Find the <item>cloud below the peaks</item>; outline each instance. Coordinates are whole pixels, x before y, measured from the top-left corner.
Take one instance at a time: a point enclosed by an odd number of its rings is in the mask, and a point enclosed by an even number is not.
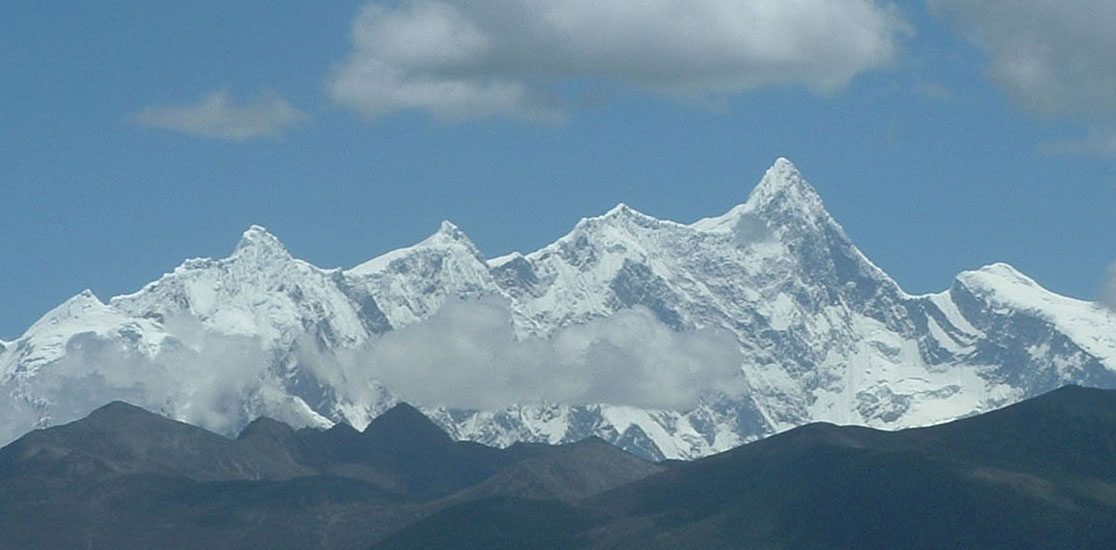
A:
[[[169,318],[167,328],[175,334],[175,344],[163,348],[153,357],[139,354],[91,332],[77,334],[67,341],[65,355],[57,362],[43,366],[34,376],[23,379],[14,377],[0,384],[0,391],[9,398],[0,405],[0,446],[41,425],[45,417],[47,426],[73,421],[114,400],[122,400],[171,417],[227,435],[235,434],[250,419],[245,403],[249,402],[260,412],[298,426],[313,424],[284,400],[281,388],[269,384],[265,374],[272,358],[254,338],[216,334],[205,329],[198,321],[188,318]]]
[[[508,303],[496,299],[450,300],[430,318],[383,334],[363,348],[326,354],[317,351],[311,334],[301,344],[298,377],[277,376],[274,350],[265,349],[257,338],[215,333],[191,317],[168,317],[163,325],[172,337],[152,356],[137,352],[118,339],[86,331],[67,340],[65,356],[28,377],[12,377],[0,384],[0,393],[10,397],[0,405],[0,446],[31,429],[73,421],[116,399],[223,434],[233,435],[257,415],[272,417],[297,427],[328,425],[329,410],[313,412],[306,402],[320,407],[322,395],[335,394],[355,425],[363,429],[362,417],[385,405],[385,388],[398,398],[420,405],[496,410],[518,403],[544,401],[571,404],[613,404],[659,409],[690,409],[708,391],[737,396],[744,390],[739,347],[731,334],[712,330],[676,332],[659,321],[651,311],[639,307],[557,331],[548,338],[516,338]]]
[[[662,323],[645,308],[625,309],[612,316],[561,329],[547,338],[515,338],[509,307],[498,299],[447,302],[435,315],[421,322],[385,333],[361,351],[339,358],[340,368],[323,361],[313,361],[325,367],[315,374],[343,391],[364,391],[368,385],[345,382],[376,379],[402,399],[417,404],[493,410],[517,403],[543,401],[580,404],[606,403],[658,409],[687,409],[695,405],[704,392],[714,391],[737,396],[742,391],[741,356],[736,340],[728,333],[711,330],[678,333]],[[351,401],[365,401],[365,395],[350,395]]]
[[[615,86],[678,97],[718,97],[769,85],[803,85],[821,92],[837,90],[858,74],[885,65],[894,58],[910,29],[893,5],[864,0],[659,0],[636,2],[493,0],[415,0],[364,6],[352,27],[352,52],[334,67],[326,85],[333,99],[371,118],[411,109],[449,120],[496,116],[546,120],[560,118],[570,102],[570,89],[580,85]]]

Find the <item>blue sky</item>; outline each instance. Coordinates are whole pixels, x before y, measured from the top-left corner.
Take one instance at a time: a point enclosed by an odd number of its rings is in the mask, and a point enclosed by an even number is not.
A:
[[[602,213],[621,201],[654,216],[686,222],[723,212],[743,200],[776,156],[796,162],[861,249],[910,292],[945,290],[956,272],[1006,260],[1054,291],[1091,300],[1099,295],[1116,252],[1116,72],[1116,4],[1108,1],[999,1],[657,0],[643,3],[504,0],[378,2],[114,2],[111,9],[91,3],[3,3],[0,15],[0,339],[13,339],[49,308],[88,287],[103,299],[134,290],[192,256],[225,257],[250,223],[265,225],[297,255],[323,267],[349,266],[424,238],[445,218],[456,222],[488,256],[540,247],[567,232],[580,217]]]

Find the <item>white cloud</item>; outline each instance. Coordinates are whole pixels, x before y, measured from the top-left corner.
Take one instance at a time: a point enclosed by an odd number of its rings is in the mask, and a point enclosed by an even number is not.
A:
[[[741,357],[736,340],[729,334],[715,331],[677,332],[658,321],[650,311],[640,308],[622,311],[610,317],[560,330],[549,338],[517,339],[513,333],[511,317],[507,304],[494,300],[448,302],[439,312],[425,321],[386,333],[362,351],[341,360],[342,368],[316,374],[340,387],[366,392],[367,384],[350,382],[376,379],[405,400],[419,404],[493,410],[515,403],[540,400],[564,403],[609,403],[651,408],[682,409],[694,406],[704,391],[738,394],[742,390]],[[364,395],[348,395],[353,402],[363,401]]]
[[[666,409],[688,409],[707,391],[739,396],[744,384],[739,346],[730,334],[716,331],[676,332],[657,320],[649,310],[638,308],[557,332],[550,338],[515,338],[508,304],[494,300],[451,301],[429,319],[382,335],[365,348],[334,356],[317,353],[311,336],[305,338],[299,363],[311,385],[322,384],[336,394],[354,426],[367,413],[384,404],[383,387],[411,403],[494,410],[516,403],[542,400],[563,403],[607,403]],[[0,403],[0,446],[36,427],[65,423],[81,418],[110,401],[121,400],[230,436],[259,414],[299,426],[320,426],[327,421],[288,393],[286,374],[276,377],[273,353],[265,352],[257,339],[211,333],[196,319],[168,318],[165,326],[176,339],[151,358],[90,333],[75,335],[68,343],[65,357],[28,378],[13,378],[0,385],[0,394],[9,398]]]
[[[1046,0],[931,0],[932,7],[986,48],[990,57],[989,76],[1007,91],[1014,100],[1024,108],[1040,114],[1116,118],[1116,30],[1116,2],[1105,0],[1050,1]]]
[[[261,137],[276,138],[295,125],[309,119],[308,115],[294,107],[284,99],[273,94],[266,94],[248,103],[238,104],[227,91],[213,91],[197,103],[169,105],[147,107],[135,115],[135,120],[140,124],[199,136],[235,140],[242,140]]]
[[[370,117],[406,110],[423,111],[445,120],[496,115],[546,120],[561,116],[563,102],[560,88],[589,80],[670,95],[695,96],[732,94],[771,84],[803,84],[821,92],[838,89],[858,74],[892,61],[908,28],[892,5],[870,0],[659,0],[604,2],[597,0],[410,0],[388,5],[370,4],[361,11],[352,28],[353,52],[334,68],[326,86],[334,99]]]
[[[1116,310],[1116,260],[1108,265],[1105,279],[1103,282],[1099,302]]]
[[[0,445],[41,424],[39,419],[45,414],[50,425],[73,421],[114,400],[122,400],[220,433],[233,434],[251,419],[243,403],[250,401],[265,413],[296,425],[307,425],[307,420],[288,413],[290,407],[277,401],[278,388],[270,387],[266,373],[271,355],[263,353],[259,342],[253,338],[218,335],[205,330],[195,319],[170,319],[169,323],[179,338],[176,345],[164,347],[154,358],[139,355],[91,333],[77,334],[67,342],[67,353],[60,361],[43,368],[36,376],[24,380],[12,379],[0,388],[10,399],[0,405]]]

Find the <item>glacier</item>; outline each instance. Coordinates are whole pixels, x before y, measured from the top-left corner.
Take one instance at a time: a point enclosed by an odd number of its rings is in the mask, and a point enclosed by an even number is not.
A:
[[[627,311],[639,311],[681,335],[715,330],[731,336],[740,362],[736,390],[711,389],[685,407],[651,408],[622,403],[527,400],[491,408],[470,408],[429,401],[422,408],[454,437],[503,447],[518,441],[567,442],[595,435],[647,458],[689,459],[709,455],[804,423],[820,421],[893,429],[933,424],[984,412],[1072,383],[1116,389],[1116,313],[1098,304],[1057,295],[1008,265],[997,263],[959,274],[945,292],[910,295],[860,251],[826,209],[821,198],[790,161],[779,158],[744,202],[721,215],[686,224],[658,219],[621,204],[602,215],[581,219],[567,235],[536,251],[486,258],[461,229],[447,221],[429,238],[348,269],[323,269],[291,256],[282,243],[262,227],[250,227],[227,259],[192,259],[135,292],[103,302],[86,290],[47,313],[18,339],[0,345],[0,438],[7,442],[27,430],[73,420],[109,400],[126,399],[166,415],[232,434],[258,416],[271,416],[299,426],[364,425],[401,399],[392,388],[345,365],[393,332],[428,322],[451,303],[496,299],[508,309],[509,330],[516,340],[546,340]]]

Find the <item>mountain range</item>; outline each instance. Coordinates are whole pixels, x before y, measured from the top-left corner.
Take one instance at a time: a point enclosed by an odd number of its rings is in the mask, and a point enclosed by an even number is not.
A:
[[[1116,313],[1098,304],[1056,295],[1007,264],[997,263],[959,274],[945,292],[910,295],[859,250],[791,162],[779,158],[743,203],[721,215],[686,224],[656,219],[622,204],[600,216],[583,219],[566,235],[535,252],[488,258],[449,221],[420,243],[382,255],[350,269],[323,269],[292,257],[280,241],[261,227],[250,227],[227,259],[192,259],[133,293],[103,302],[86,290],[50,311],[13,342],[0,342],[0,441],[10,441],[27,430],[75,420],[115,398],[128,400],[165,415],[232,436],[258,417],[272,417],[297,427],[364,426],[403,399],[414,402],[453,438],[506,448],[517,442],[567,443],[593,435],[647,459],[693,459],[815,421],[894,429],[935,424],[988,411],[1070,384],[1116,389]]]
[[[1112,548],[1116,537],[1116,391],[1069,386],[989,413],[931,427],[891,431],[816,422],[696,461],[649,463],[597,438],[555,446],[527,442],[500,449],[453,439],[419,411],[402,402],[374,419],[362,432],[347,425],[296,429],[268,417],[255,420],[232,439],[116,401],[75,422],[31,432],[0,449],[0,548],[551,548]]]

